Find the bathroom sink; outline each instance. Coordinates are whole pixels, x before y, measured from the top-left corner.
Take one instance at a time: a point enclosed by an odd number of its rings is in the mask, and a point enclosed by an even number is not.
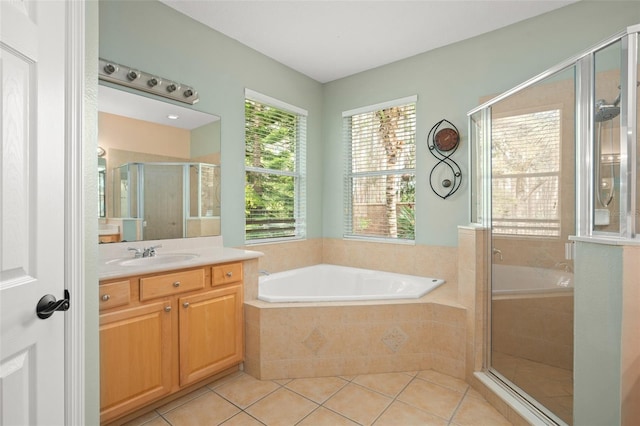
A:
[[[159,265],[182,262],[190,260],[200,256],[197,254],[184,253],[186,254],[158,254],[151,257],[118,259],[106,262],[110,264],[115,264],[123,266],[136,266]]]

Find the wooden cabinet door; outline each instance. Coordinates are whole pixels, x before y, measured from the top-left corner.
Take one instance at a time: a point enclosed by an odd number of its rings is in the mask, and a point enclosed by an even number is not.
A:
[[[243,358],[243,314],[242,310],[243,298],[241,284],[191,296],[179,298],[180,383],[180,387],[189,384],[241,362]]]
[[[101,419],[102,423],[117,417],[127,411],[140,407],[161,396],[170,393],[172,385],[171,364],[172,349],[171,340],[171,302],[165,301],[100,315],[100,379]]]

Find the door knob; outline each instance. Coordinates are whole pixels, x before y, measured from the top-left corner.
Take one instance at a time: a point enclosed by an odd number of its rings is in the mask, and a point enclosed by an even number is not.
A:
[[[70,306],[70,298],[68,290],[65,289],[65,298],[60,300],[56,300],[55,296],[48,294],[42,297],[37,304],[36,310],[37,316],[41,319],[46,319],[50,317],[54,312],[59,311],[67,311]]]

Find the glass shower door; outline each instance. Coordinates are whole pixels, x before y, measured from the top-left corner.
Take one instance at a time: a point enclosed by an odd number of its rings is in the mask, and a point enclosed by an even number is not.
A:
[[[504,382],[552,419],[571,424],[573,392],[573,262],[565,254],[569,236],[575,233],[575,72],[572,66],[494,104],[491,109],[490,133],[491,153],[491,273],[492,281],[490,370]]]
[[[184,165],[180,164],[145,163],[143,171],[143,206],[144,210],[142,214],[143,220],[143,239],[150,240],[178,238],[182,238],[184,233],[185,206],[184,195],[185,190]]]

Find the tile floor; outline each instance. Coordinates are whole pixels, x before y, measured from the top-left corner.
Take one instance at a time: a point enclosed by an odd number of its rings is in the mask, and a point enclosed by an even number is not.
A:
[[[237,373],[201,388],[181,398],[129,422],[126,426],[243,425],[294,425],[307,426],[374,425],[378,426],[391,425],[397,426],[424,425],[463,425],[498,426],[511,424],[464,381],[430,370],[416,372],[374,374],[368,375],[260,381],[242,372]]]

